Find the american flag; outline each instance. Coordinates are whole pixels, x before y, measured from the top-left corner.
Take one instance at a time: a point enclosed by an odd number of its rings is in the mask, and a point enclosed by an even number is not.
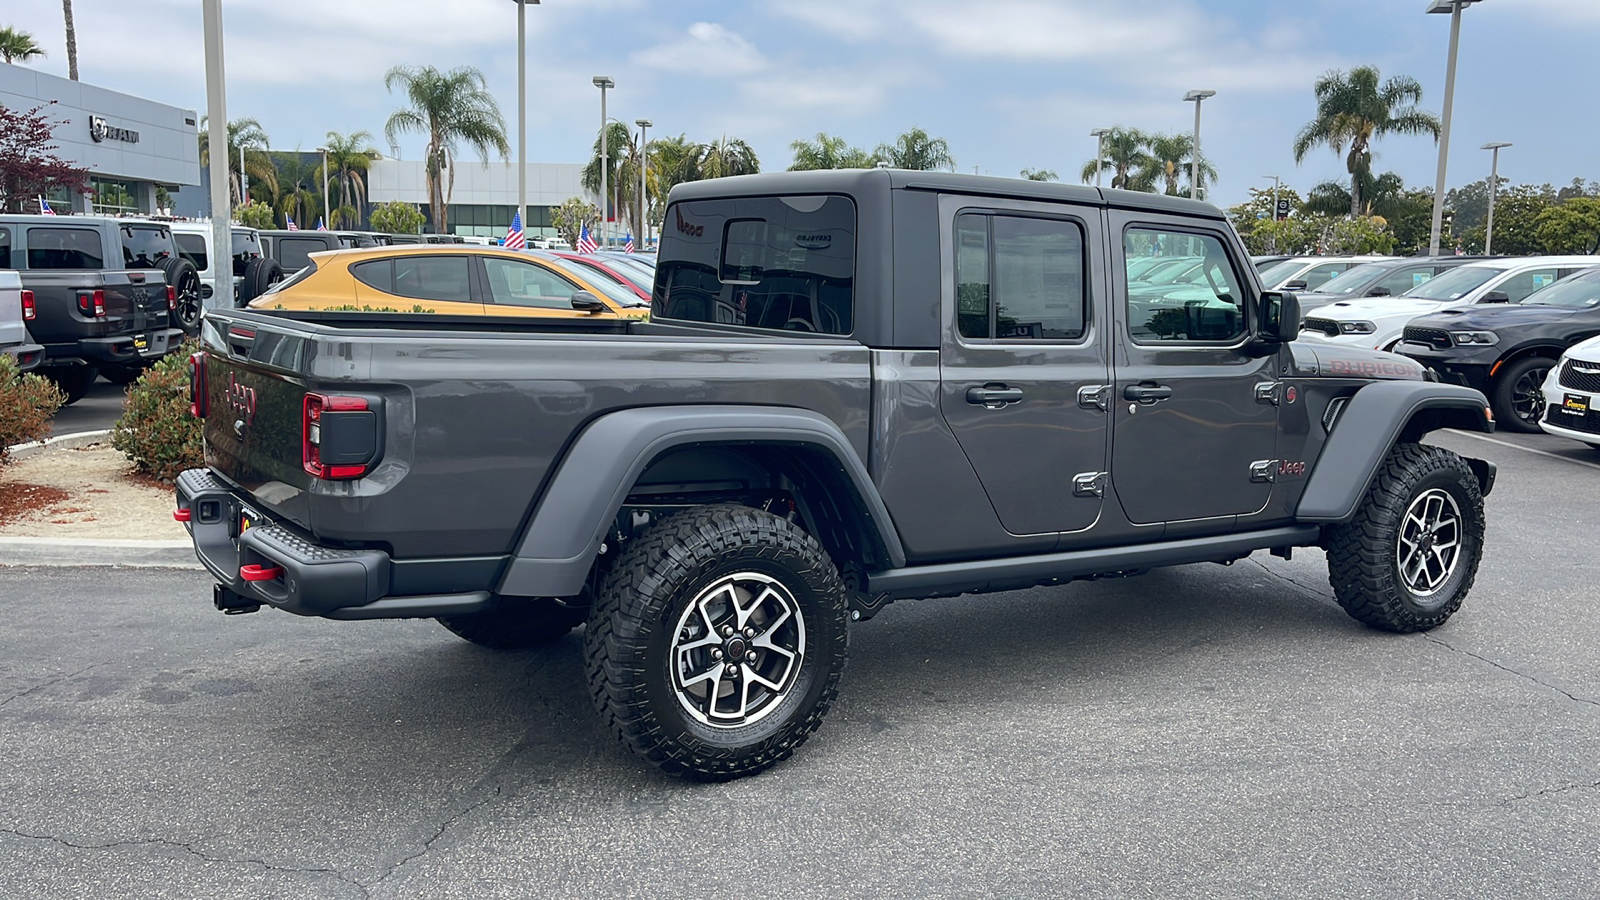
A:
[[[623,249],[625,253],[631,254],[635,252],[635,244],[630,232],[626,237]]]
[[[327,229],[323,221],[322,217],[319,216],[316,231],[326,231]]]
[[[286,214],[287,230],[292,231],[300,230],[292,218],[293,217]]]
[[[526,240],[519,211],[514,211],[513,219],[503,243],[504,248],[510,250],[521,250],[526,248]]]
[[[46,200],[41,195],[38,200],[41,215],[47,215],[52,216],[56,215],[55,211],[51,208]]]
[[[587,254],[594,254],[599,247],[591,236],[586,224],[581,227],[580,235],[575,249],[578,253]]]

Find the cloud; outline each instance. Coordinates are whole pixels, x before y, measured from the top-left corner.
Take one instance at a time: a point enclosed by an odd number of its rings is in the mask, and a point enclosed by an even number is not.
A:
[[[762,71],[768,67],[768,61],[756,47],[742,36],[717,23],[697,22],[690,26],[681,38],[634,53],[631,58],[635,64],[655,69],[712,76],[740,76]]]

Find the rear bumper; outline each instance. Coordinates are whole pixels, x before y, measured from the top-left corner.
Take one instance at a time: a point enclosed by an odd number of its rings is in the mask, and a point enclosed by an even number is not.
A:
[[[38,367],[45,357],[45,348],[37,344],[23,343],[0,348],[0,352],[13,358],[19,370],[25,372]]]
[[[132,333],[106,337],[83,338],[72,342],[46,344],[45,348],[48,359],[53,363],[73,364],[80,360],[92,365],[107,364],[123,365],[162,357],[179,345],[183,338],[183,330],[176,328],[159,328],[137,335]],[[136,337],[144,337],[148,344],[142,349],[136,347]]]
[[[413,618],[470,613],[488,609],[493,596],[487,589],[400,595],[392,593],[397,565],[405,566],[408,583],[452,587],[478,579],[461,575],[463,560],[413,561],[398,564],[383,550],[324,547],[293,528],[260,515],[259,506],[205,469],[191,469],[178,476],[175,489],[178,511],[188,511],[187,527],[200,562],[216,578],[223,591],[245,601],[230,604],[234,609],[251,604],[267,605],[298,615],[345,619]],[[244,571],[273,574],[261,580],[246,579]],[[242,512],[257,523],[241,531]],[[218,606],[223,608],[223,595],[219,593]]]

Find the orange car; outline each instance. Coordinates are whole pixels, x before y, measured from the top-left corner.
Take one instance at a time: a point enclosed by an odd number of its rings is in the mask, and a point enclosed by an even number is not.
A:
[[[454,315],[527,316],[563,318],[646,317],[649,308],[636,295],[564,261],[482,246],[456,245],[401,245],[311,253],[311,263],[247,305],[257,309],[325,310],[333,309],[396,312],[429,312]]]

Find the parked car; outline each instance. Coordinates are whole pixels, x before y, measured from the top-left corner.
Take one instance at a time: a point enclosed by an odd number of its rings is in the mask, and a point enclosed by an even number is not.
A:
[[[370,237],[358,232],[302,230],[269,230],[259,232],[264,254],[277,261],[285,275],[292,274],[308,264],[312,253],[334,250],[379,246],[377,242]]]
[[[27,329],[27,324],[35,319],[36,313],[35,297],[32,291],[23,288],[21,274],[13,270],[0,269],[0,352],[10,357],[20,371],[28,371],[37,367],[44,358],[44,347],[32,341]]]
[[[1571,274],[1600,265],[1600,256],[1549,256],[1487,260],[1464,264],[1431,279],[1406,293],[1395,297],[1374,297],[1339,301],[1311,309],[1306,315],[1302,339],[1316,343],[1334,342],[1392,350],[1401,340],[1404,326],[1417,316],[1476,304],[1517,303],[1535,291]]]
[[[1197,562],[1229,563],[1261,550],[1325,547],[1334,595],[1351,616],[1374,628],[1410,633],[1442,625],[1464,600],[1480,558],[1493,465],[1420,442],[1437,428],[1493,430],[1480,392],[1426,380],[1421,365],[1367,348],[1301,345],[1295,296],[1262,290],[1237,235],[1214,206],[1159,195],[918,171],[875,169],[751,175],[678,184],[672,192],[651,319],[580,334],[581,320],[464,323],[438,328],[422,315],[344,325],[293,312],[223,311],[192,362],[207,463],[176,480],[177,512],[215,584],[211,602],[232,614],[271,608],[336,619],[432,617],[468,641],[505,650],[553,641],[584,621],[584,681],[608,730],[667,773],[722,780],[756,773],[790,756],[820,725],[839,687],[850,628],[896,600],[1009,590]],[[1191,243],[1214,278],[1212,305],[1144,314],[1126,301],[1123,236]],[[997,641],[1027,623],[967,621]],[[359,251],[316,258],[317,266],[377,255]],[[1014,647],[1004,665],[1027,669]]]
[[[1315,291],[1298,291],[1303,310],[1308,310],[1340,300],[1401,295],[1415,289],[1434,277],[1458,266],[1491,258],[1479,256],[1442,256],[1387,259],[1360,264],[1335,275]]]
[[[390,234],[388,243],[393,244],[461,244],[465,243],[463,238],[457,235],[425,234]]]
[[[1545,414],[1539,425],[1547,433],[1581,441],[1596,449],[1600,449],[1600,398],[1600,337],[1594,337],[1572,346],[1563,353],[1556,366],[1551,368],[1542,387],[1545,401]]]
[[[1490,398],[1500,429],[1537,434],[1545,413],[1544,382],[1565,350],[1600,333],[1600,267],[1569,276],[1528,296],[1519,304],[1499,304],[1449,309],[1412,319],[1405,327],[1397,352],[1424,363],[1449,381],[1480,389]]]
[[[1363,255],[1332,257],[1292,257],[1260,271],[1261,282],[1270,290],[1307,291],[1317,291],[1336,276],[1360,264],[1395,258],[1387,256]]]
[[[522,252],[475,246],[410,245],[313,253],[302,271],[250,303],[251,308],[273,310],[366,310],[410,312],[420,307],[436,315],[566,318],[640,317],[647,311],[632,293],[608,283],[601,276]]]
[[[38,371],[58,383],[70,403],[82,398],[99,374],[122,383],[131,382],[147,365],[179,346],[184,332],[170,324],[177,293],[165,277],[172,272],[181,281],[194,267],[178,255],[169,228],[161,223],[90,216],[0,215],[0,269],[18,270],[24,288],[33,294],[35,317],[27,326],[34,340],[46,349]]]
[[[571,252],[553,251],[540,251],[567,262],[591,273],[597,277],[603,278],[631,292],[642,302],[648,304],[654,276],[646,276],[636,268],[611,259]]]
[[[1284,254],[1279,255],[1256,255],[1251,257],[1251,263],[1256,267],[1259,272],[1277,264],[1293,258],[1292,255]]]
[[[280,263],[263,255],[260,234],[256,229],[232,224],[230,254],[231,282],[233,286],[232,306],[242,306],[261,294],[284,277]],[[211,247],[213,238],[210,224],[201,222],[171,224],[178,252],[192,263],[198,271],[202,286],[197,296],[188,299],[181,288],[178,299],[177,322],[189,334],[197,333],[202,301],[211,295],[213,253]]]

